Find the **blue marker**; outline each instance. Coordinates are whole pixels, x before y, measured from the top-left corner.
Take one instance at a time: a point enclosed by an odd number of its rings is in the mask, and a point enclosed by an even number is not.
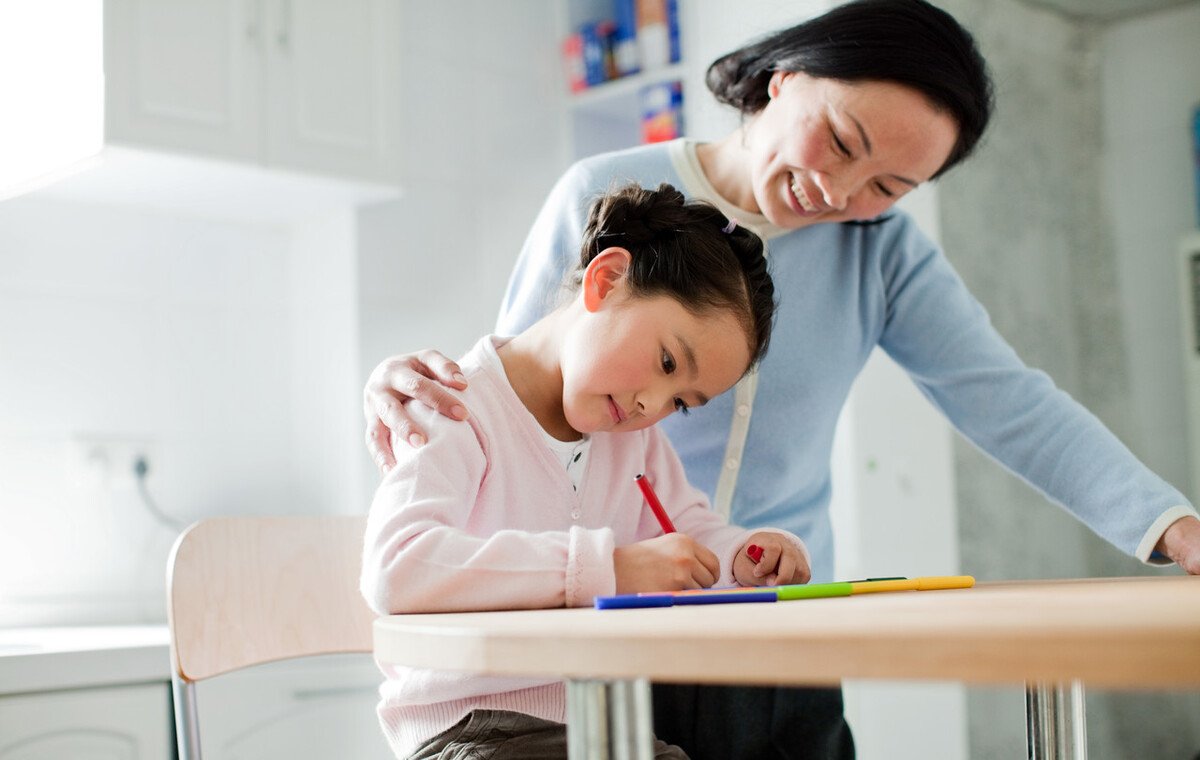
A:
[[[743,591],[727,593],[718,593],[674,594],[668,592],[647,595],[631,594],[595,597],[594,604],[595,609],[623,609],[664,607],[709,604],[746,603],[754,603],[777,602],[778,596],[774,589],[764,591]]]

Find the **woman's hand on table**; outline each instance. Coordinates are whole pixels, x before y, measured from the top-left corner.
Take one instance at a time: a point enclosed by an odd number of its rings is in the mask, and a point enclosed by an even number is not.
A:
[[[364,415],[366,422],[366,445],[373,460],[382,474],[391,469],[396,462],[392,445],[393,438],[405,441],[412,447],[421,447],[427,440],[425,432],[411,420],[404,408],[404,402],[414,400],[424,404],[453,419],[466,420],[468,412],[460,400],[445,389],[450,388],[462,390],[468,386],[458,364],[435,350],[424,350],[385,359],[373,370],[364,389]]]
[[[805,556],[795,545],[784,536],[774,532],[760,532],[751,535],[734,560],[733,571],[735,579],[741,586],[770,586],[806,583],[810,580],[811,572]],[[751,544],[761,548],[762,552],[757,564],[746,550]]]
[[[1200,520],[1190,516],[1177,520],[1168,527],[1156,547],[1157,551],[1168,557],[1191,575],[1200,575]]]

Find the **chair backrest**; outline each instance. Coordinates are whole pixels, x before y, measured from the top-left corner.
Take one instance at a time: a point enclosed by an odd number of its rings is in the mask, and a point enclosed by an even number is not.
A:
[[[366,516],[299,516],[295,517],[226,517],[201,520],[177,538],[168,566],[168,613],[172,662],[176,679],[187,684],[248,666],[309,655],[372,652],[372,614],[358,589]]]

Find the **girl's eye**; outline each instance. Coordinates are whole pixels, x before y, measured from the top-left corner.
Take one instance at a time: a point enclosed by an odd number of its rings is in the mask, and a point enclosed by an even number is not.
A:
[[[679,398],[675,398],[674,403],[676,411],[680,412],[684,415],[687,415],[689,412],[689,408],[686,402]]]
[[[669,375],[675,371],[676,367],[675,361],[668,351],[664,349],[661,356],[662,367],[665,373]]]
[[[876,183],[876,186],[880,193],[886,197],[894,197],[894,193],[881,183]]]

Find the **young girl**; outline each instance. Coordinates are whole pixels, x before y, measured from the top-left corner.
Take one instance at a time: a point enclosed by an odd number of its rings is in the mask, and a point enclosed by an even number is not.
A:
[[[654,192],[632,185],[596,200],[587,220],[572,300],[511,339],[486,336],[459,362],[470,388],[461,395],[473,412],[466,426],[415,403],[409,410],[430,435],[424,447],[396,446],[397,464],[383,479],[372,506],[365,539],[362,592],[379,614],[591,605],[594,596],[739,583],[746,586],[808,581],[810,559],[801,540],[781,530],[747,531],[727,524],[687,482],[680,461],[655,423],[677,410],[685,414],[733,386],[766,351],[774,311],[773,290],[760,239],[704,202],[690,202],[666,183]],[[566,757],[565,700],[561,682],[476,677],[389,667],[380,705],[381,722],[397,757],[436,758],[470,747],[483,759]],[[678,532],[664,535],[634,481],[642,472],[651,481]],[[686,757],[680,749],[658,742],[657,757]],[[745,552],[752,543],[765,550],[757,565]]]

